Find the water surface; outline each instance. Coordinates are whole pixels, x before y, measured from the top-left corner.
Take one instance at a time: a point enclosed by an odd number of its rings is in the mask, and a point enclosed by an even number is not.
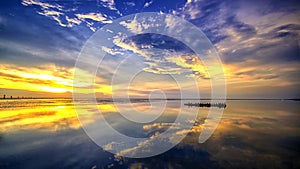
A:
[[[256,100],[242,100],[228,101],[221,121],[211,138],[201,145],[197,142],[208,112],[208,108],[185,107],[184,112],[188,114],[198,114],[197,120],[187,136],[177,146],[162,154],[152,157],[141,159],[124,158],[107,152],[98,147],[84,132],[74,110],[72,100],[64,99],[27,99],[22,100],[0,100],[0,169],[6,169],[63,168],[83,168],[87,169],[96,168],[193,168],[283,168],[300,168],[300,125],[299,102],[295,101],[266,100],[262,101]],[[174,101],[167,101],[164,113],[162,117],[152,122],[140,125],[134,124],[119,117],[118,110],[109,102],[99,102],[98,107],[103,113],[106,119],[114,128],[120,132],[133,137],[145,137],[161,133],[176,119],[180,106],[185,102],[192,101]],[[97,117],[88,114],[82,121],[82,125],[92,125],[97,122]],[[136,102],[132,105],[138,110],[147,112],[150,103],[144,102]],[[128,102],[120,105],[126,110]],[[152,116],[152,114],[145,114],[144,116]],[[129,116],[132,112],[126,112]],[[138,118],[138,115],[131,115]],[[90,111],[82,108],[86,112]]]

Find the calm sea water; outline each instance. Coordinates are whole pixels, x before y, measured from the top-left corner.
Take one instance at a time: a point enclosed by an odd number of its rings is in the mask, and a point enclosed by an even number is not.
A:
[[[240,168],[249,169],[272,168],[293,169],[300,168],[300,106],[298,101],[281,101],[277,100],[259,101],[252,100],[228,101],[221,121],[211,138],[201,145],[197,141],[208,112],[208,108],[201,108],[185,107],[185,113],[198,114],[197,122],[189,133],[177,146],[162,154],[152,157],[140,159],[124,158],[104,151],[89,138],[81,127],[74,109],[72,100],[62,99],[51,99],[47,100],[0,100],[0,169],[45,169],[75,168],[83,169],[108,168],[153,168],[157,169],[164,168],[184,169],[193,168]],[[168,101],[165,110],[165,116],[146,125],[131,125],[126,121],[120,119],[116,109],[110,102],[99,102],[98,106],[105,115],[106,120],[120,132],[133,137],[150,136],[165,129],[158,124],[167,124],[173,122],[176,116],[182,101]],[[137,102],[132,105],[138,110],[147,110],[150,105],[146,102]],[[86,125],[92,125],[97,122],[97,118],[88,115],[81,124]],[[124,110],[129,103],[123,103]]]

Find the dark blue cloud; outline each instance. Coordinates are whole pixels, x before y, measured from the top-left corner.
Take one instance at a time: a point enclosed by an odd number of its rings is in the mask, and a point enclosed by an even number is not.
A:
[[[134,42],[134,43],[138,45],[139,48],[142,48],[142,46],[150,45],[155,48],[162,49],[166,49],[181,52],[189,53],[193,53],[192,50],[183,43],[171,37],[163,35],[157,34],[151,34],[147,33],[149,34],[142,34],[134,36],[129,38],[129,40]]]
[[[0,25],[0,54],[1,52],[0,60],[6,62],[12,62],[14,63],[31,65],[37,63],[51,63],[60,64],[68,66],[73,66],[75,62],[69,59],[71,58],[76,59],[77,55],[69,56],[78,52],[79,52],[86,39],[88,39],[92,32],[90,32],[88,28],[84,26],[79,26],[71,28],[65,28],[60,26],[54,21],[40,15],[37,15],[35,11],[18,3],[14,2],[9,3],[1,1],[1,11],[0,16],[3,20]]]
[[[284,0],[286,1],[280,0],[253,0],[251,1],[245,0],[240,1],[243,3],[247,3],[247,5],[251,6],[255,6],[259,7],[257,11],[259,14],[264,15],[272,13],[277,12],[291,13],[299,11],[300,1],[296,0]]]
[[[200,16],[195,19],[191,20],[191,22],[200,28],[207,36],[212,42],[214,44],[215,44],[223,40],[228,36],[224,34],[224,33],[220,31],[222,27],[222,23],[218,20],[221,16],[220,15],[221,6],[223,2],[218,0],[214,0],[210,1],[202,1],[200,5],[201,8],[199,9],[201,12]]]
[[[285,25],[279,26],[266,33],[257,35],[258,34],[253,34],[253,37],[262,39],[254,43],[249,42],[245,44],[246,46],[241,45],[237,44],[238,48],[234,51],[236,52],[229,51],[222,53],[224,61],[227,63],[238,62],[243,62],[247,60],[252,59],[259,61],[261,65],[265,64],[269,64],[273,63],[280,64],[284,64],[288,62],[292,63],[293,62],[300,62],[299,43],[300,38],[298,33],[296,33],[300,31],[300,25],[294,24]],[[247,44],[251,44],[251,47],[247,46]],[[269,40],[273,43],[268,43]]]
[[[279,26],[274,29],[268,34],[265,36],[269,37],[278,38],[282,38],[289,37],[294,38],[298,36],[298,35],[297,31],[298,33],[300,30],[300,24],[288,24],[280,26]]]
[[[290,24],[282,25],[279,23],[267,23],[271,26],[279,25],[273,29],[262,34],[257,33],[258,28],[242,20],[238,16],[238,12],[243,12],[243,9],[254,8],[256,13],[254,14],[263,17],[267,14],[271,14],[281,12],[282,16],[291,14],[296,11],[299,12],[300,10],[299,2],[293,1],[246,1],[240,0],[235,2],[219,0],[207,1],[205,0],[200,2],[199,9],[201,12],[197,18],[190,21],[203,31],[212,42],[215,45],[226,45],[224,46],[220,46],[228,49],[220,53],[224,62],[226,63],[239,62],[243,62],[250,59],[259,61],[261,64],[270,63],[283,63],[296,61],[300,61],[299,52],[299,24]],[[239,41],[231,42],[230,40],[236,38],[232,36],[239,36]],[[232,35],[228,34],[227,30],[232,30],[237,35]],[[254,42],[248,41],[252,38],[262,39]],[[273,41],[275,43],[268,43]],[[292,19],[296,20],[298,19],[294,18]],[[267,26],[266,29],[270,29]]]
[[[225,26],[234,28],[235,31],[243,35],[244,36],[251,36],[256,34],[256,31],[254,27],[239,20],[238,20],[236,16],[229,16],[226,20],[225,25],[222,26]]]

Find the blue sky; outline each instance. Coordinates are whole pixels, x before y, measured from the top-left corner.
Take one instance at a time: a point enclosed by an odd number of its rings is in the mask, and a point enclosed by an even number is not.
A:
[[[5,81],[0,82],[1,93],[13,94],[20,92],[30,95],[31,90],[22,88],[6,86],[8,81],[12,82],[20,80],[27,83],[33,80],[9,73],[13,69],[30,73],[31,69],[45,71],[52,69],[68,74],[74,66],[77,57],[85,42],[99,29],[104,25],[110,23],[115,19],[131,14],[142,12],[159,12],[179,16],[191,22],[204,32],[217,50],[226,70],[227,85],[229,97],[253,97],[257,98],[264,97],[272,98],[285,97],[299,97],[300,29],[300,1],[260,0],[249,1],[245,0],[230,1],[226,0],[156,0],[123,1],[117,0],[66,0],[62,1],[58,0],[9,0],[11,1],[0,1],[0,62],[4,71],[0,74]],[[191,53],[188,48],[183,47],[182,43],[173,41],[155,46],[161,39],[168,42],[168,38],[153,36],[141,35],[131,39],[136,44],[140,46],[150,44],[155,48],[176,50],[182,53]],[[32,90],[38,96],[44,91]],[[61,79],[68,76],[58,75]]]

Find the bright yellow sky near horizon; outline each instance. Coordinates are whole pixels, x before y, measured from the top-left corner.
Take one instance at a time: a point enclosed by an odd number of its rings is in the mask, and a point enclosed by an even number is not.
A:
[[[7,98],[11,96],[16,97],[72,97],[73,83],[73,76],[74,68],[70,68],[58,67],[52,64],[44,65],[41,67],[23,67],[11,64],[1,64],[0,67],[1,70],[0,85],[2,97],[5,94]],[[249,67],[242,65],[227,65],[223,64],[227,84],[227,88],[229,95],[233,95],[239,92],[243,92],[247,95],[247,90],[252,89],[252,92],[268,91],[268,88],[280,88],[292,86],[294,82],[285,81],[280,79],[270,80],[255,76],[243,75],[242,73],[256,70],[258,67]],[[108,84],[103,83],[101,79],[98,77],[96,78],[95,89],[96,93],[103,97],[109,98],[112,94],[112,87]],[[138,90],[143,91],[147,91],[165,87],[170,89],[170,85],[156,81],[151,83],[147,82],[147,85],[142,83]],[[204,90],[210,91],[210,84],[209,80],[198,79],[199,86]],[[149,98],[147,95],[144,96],[139,93],[133,93],[136,91],[131,91],[131,96],[135,97],[136,96]],[[298,69],[291,67],[289,68],[281,69],[281,71],[295,71]]]

